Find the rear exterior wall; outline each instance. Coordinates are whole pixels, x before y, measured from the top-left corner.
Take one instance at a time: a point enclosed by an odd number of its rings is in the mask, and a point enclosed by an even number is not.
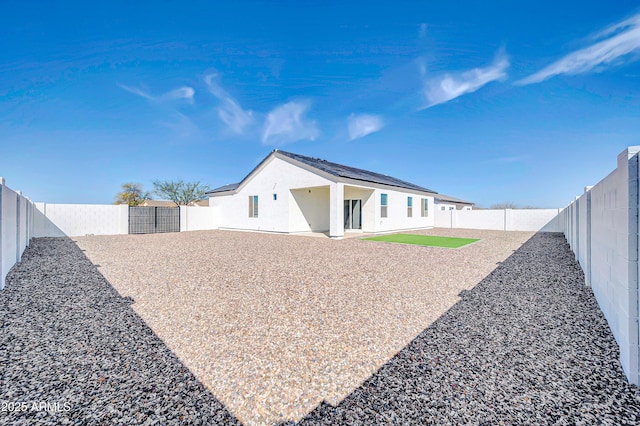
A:
[[[278,158],[271,158],[258,170],[258,174],[249,180],[236,194],[210,197],[209,206],[219,206],[219,228],[291,233],[290,225],[290,205],[292,201],[291,188],[310,188],[330,185],[330,181],[322,177],[304,170]],[[249,217],[249,196],[258,196],[258,217]],[[295,224],[300,222],[299,217]]]

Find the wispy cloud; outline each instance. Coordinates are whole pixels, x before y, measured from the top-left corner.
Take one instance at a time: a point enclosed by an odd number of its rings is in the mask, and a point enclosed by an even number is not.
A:
[[[186,86],[177,88],[159,96],[154,96],[147,90],[141,88],[118,84],[122,89],[136,95],[151,101],[158,102],[184,99],[192,103],[195,91],[192,87]]]
[[[147,89],[119,84],[118,86],[124,90],[148,100],[160,113],[162,118],[156,123],[172,131],[167,135],[178,140],[183,140],[192,139],[198,135],[200,131],[198,125],[185,115],[179,111],[175,101],[182,100],[192,104],[194,100],[195,91],[192,87],[186,86],[179,87],[175,89],[160,95],[154,95]]]
[[[455,75],[447,74],[441,77],[429,79],[425,82],[424,94],[428,104],[423,108],[428,108],[443,103],[447,102],[463,95],[474,92],[490,82],[498,80],[503,80],[507,78],[506,70],[509,66],[509,62],[508,58],[504,53],[500,52],[492,64],[483,68],[475,68]]]
[[[383,129],[384,124],[382,117],[378,115],[364,114],[351,114],[348,118],[348,128],[350,140],[354,140]]]
[[[193,102],[193,98],[196,91],[192,88],[187,86],[185,86],[173,90],[162,95],[162,100],[171,100],[184,99],[190,102]]]
[[[121,84],[118,84],[119,87],[126,91],[149,100],[154,100],[156,99],[152,96],[146,91],[142,89]]]
[[[306,119],[305,115],[310,106],[309,101],[302,101],[300,102],[292,101],[277,107],[267,114],[262,137],[262,143],[268,145],[282,145],[302,140],[314,140],[320,135],[315,121]]]
[[[256,121],[252,111],[243,109],[237,101],[227,93],[225,89],[217,82],[217,74],[210,74],[203,77],[209,91],[220,100],[221,104],[217,110],[219,118],[231,129],[236,133],[243,134]]]
[[[428,27],[426,23],[421,23],[419,26],[419,34],[418,34],[420,39],[424,39],[426,36]]]
[[[598,71],[635,51],[640,50],[640,13],[633,17],[612,25],[594,36],[593,40],[601,40],[589,46],[573,52],[530,76],[515,83],[523,85],[538,83],[559,74],[568,74],[572,75],[586,73],[592,71]]]
[[[193,137],[199,135],[200,131],[199,127],[188,117],[181,113],[176,111],[166,120],[159,121],[159,124],[164,127],[171,130],[171,132],[177,139],[182,140],[188,139]]]

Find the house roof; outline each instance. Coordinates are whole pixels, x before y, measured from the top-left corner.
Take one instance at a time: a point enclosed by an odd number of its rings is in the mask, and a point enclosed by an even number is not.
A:
[[[173,201],[159,200],[143,200],[145,201],[139,206],[143,207],[176,207],[176,203],[172,202]]]
[[[294,160],[321,171],[337,177],[346,178],[365,182],[381,184],[396,187],[435,194],[438,192],[390,176],[340,164],[317,158],[297,154],[279,150],[274,150],[239,183],[229,184],[211,190],[206,194],[212,194],[231,191],[235,190],[245,181],[272,155],[277,154]]]
[[[240,182],[238,183],[228,184],[211,190],[206,193],[208,194],[230,191],[234,190],[238,188],[240,184]]]
[[[431,193],[437,193],[437,192],[393,177],[361,169],[343,165],[318,158],[309,157],[284,151],[276,151],[283,155],[335,176],[374,183]]]
[[[442,194],[438,194],[434,197],[436,201],[440,201],[454,203],[472,205],[476,204],[474,203],[460,199]]]
[[[191,204],[192,206],[207,207],[209,206],[209,199],[203,199],[205,200],[201,200],[194,202]]]

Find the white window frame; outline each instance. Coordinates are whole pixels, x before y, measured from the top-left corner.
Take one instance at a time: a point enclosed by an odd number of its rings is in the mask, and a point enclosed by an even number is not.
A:
[[[424,217],[428,217],[429,215],[429,199],[427,198],[422,198],[421,203],[421,216]]]
[[[386,193],[381,193],[380,201],[381,205],[381,211],[380,209],[381,218],[387,218],[388,216],[388,194]]]
[[[259,199],[258,195],[250,195],[249,198],[249,217],[252,218],[258,218],[259,210]]]

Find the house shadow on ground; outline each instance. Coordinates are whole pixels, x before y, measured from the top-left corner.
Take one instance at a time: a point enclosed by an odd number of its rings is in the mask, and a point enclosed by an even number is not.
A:
[[[427,328],[358,388],[336,406],[324,402],[304,418],[299,424],[499,424],[638,424],[640,420],[640,392],[638,387],[628,384],[621,368],[618,347],[590,289],[584,286],[584,277],[561,233],[537,233],[474,288],[461,294],[461,300]]]
[[[70,238],[41,238],[32,240],[21,262],[12,269],[7,279],[7,286],[0,294],[0,400],[9,404],[0,414],[0,424],[214,424],[239,424],[232,414],[204,387],[131,308],[133,300],[121,297]]]

